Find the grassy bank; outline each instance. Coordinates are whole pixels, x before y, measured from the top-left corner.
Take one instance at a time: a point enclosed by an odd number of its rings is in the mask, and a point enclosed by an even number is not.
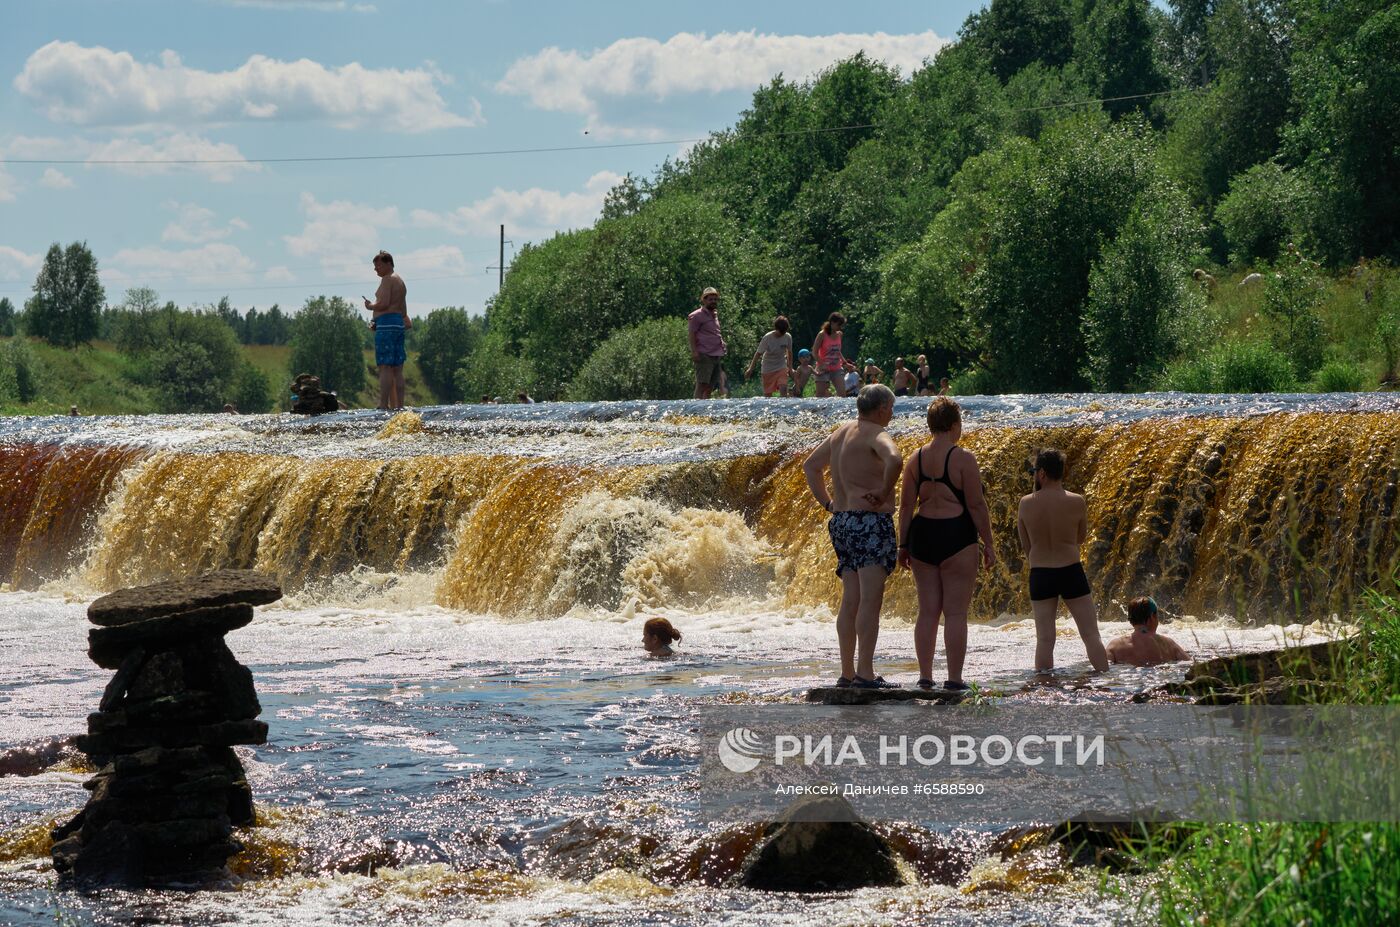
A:
[[[98,341],[72,349],[53,346],[37,339],[25,339],[36,366],[36,395],[28,402],[18,402],[13,396],[0,395],[0,415],[42,415],[65,414],[75,403],[83,415],[148,414],[156,411],[155,399],[149,389],[136,381],[133,362],[110,342]],[[278,411],[288,408],[282,394],[291,377],[289,370],[290,346],[281,345],[243,345],[241,354],[269,379]],[[435,402],[418,369],[416,355],[410,354],[404,370],[410,406],[430,405]],[[365,388],[353,397],[343,397],[354,408],[374,407],[377,402],[377,383],[373,378],[373,351],[365,351]],[[0,347],[12,340],[0,337]]]
[[[1394,922],[1400,907],[1400,825],[1378,822],[1213,824],[1177,830],[1147,841],[1135,850],[1144,865],[1157,868],[1157,878],[1145,902],[1155,908],[1158,922],[1169,927],[1200,927],[1204,925],[1351,925],[1369,927]],[[1346,687],[1316,687],[1312,700],[1388,705],[1400,704],[1400,599],[1372,594],[1357,617],[1358,633],[1349,646],[1339,648],[1328,673]]]

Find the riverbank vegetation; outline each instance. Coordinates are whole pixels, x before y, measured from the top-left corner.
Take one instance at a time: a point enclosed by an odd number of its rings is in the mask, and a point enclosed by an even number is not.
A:
[[[1152,832],[1130,847],[1142,865],[1156,871],[1145,903],[1155,910],[1157,922],[1168,927],[1245,924],[1321,924],[1364,927],[1390,922],[1400,907],[1400,825],[1382,822],[1176,825]],[[1289,700],[1295,704],[1339,704],[1400,705],[1400,598],[1369,594],[1355,618],[1356,634],[1346,644],[1332,648],[1328,666],[1313,666],[1303,675],[1325,677],[1338,685],[1305,685],[1310,680],[1292,679]]]

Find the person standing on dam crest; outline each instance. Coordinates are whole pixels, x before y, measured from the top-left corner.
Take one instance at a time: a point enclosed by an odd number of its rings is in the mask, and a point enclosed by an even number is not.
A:
[[[1066,491],[1063,485],[1066,464],[1064,454],[1060,450],[1044,449],[1037,454],[1032,468],[1037,490],[1021,498],[1018,514],[1018,534],[1030,566],[1029,590],[1036,631],[1035,669],[1040,673],[1053,669],[1056,613],[1059,601],[1063,599],[1075,622],[1091,663],[1098,672],[1108,670],[1108,658],[1099,633],[1096,610],[1089,583],[1080,558],[1080,548],[1087,538],[1087,505],[1084,496]]]
[[[373,259],[373,267],[381,280],[373,304],[366,298],[363,307],[372,312],[371,328],[375,331],[375,351],[380,391],[378,408],[382,410],[399,410],[405,406],[405,381],[403,368],[406,361],[405,332],[411,326],[406,307],[406,285],[395,271],[393,257],[386,251],[381,250]]]
[[[886,429],[893,416],[894,396],[887,386],[876,384],[864,387],[857,398],[858,420],[840,426],[808,456],[802,470],[813,496],[831,515],[827,525],[837,559],[837,572],[843,586],[836,624],[841,665],[837,687],[896,688],[874,672],[873,663],[886,580],[895,567],[897,548],[893,519],[895,486],[903,459]],[[827,489],[826,472],[831,473],[831,492]]]
[[[721,334],[717,316],[719,293],[714,287],[706,287],[702,294],[700,307],[688,314],[688,337],[696,378],[694,399],[708,399],[723,386],[722,362],[727,352],[727,346]]]

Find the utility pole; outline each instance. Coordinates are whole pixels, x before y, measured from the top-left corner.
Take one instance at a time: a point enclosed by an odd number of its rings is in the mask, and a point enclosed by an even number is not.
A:
[[[504,268],[505,227],[502,223],[500,226],[500,238],[498,266],[498,292],[503,288]]]

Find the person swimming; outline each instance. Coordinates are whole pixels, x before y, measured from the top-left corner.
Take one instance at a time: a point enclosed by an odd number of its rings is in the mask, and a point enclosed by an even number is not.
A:
[[[674,655],[671,644],[682,640],[682,634],[667,619],[660,617],[653,617],[644,623],[642,643],[647,655],[653,658],[667,658]]]
[[[1137,597],[1130,602],[1128,608],[1128,618],[1133,627],[1132,632],[1115,639],[1107,645],[1107,653],[1111,662],[1136,666],[1147,666],[1189,659],[1185,650],[1173,640],[1157,633],[1158,623],[1158,606],[1151,597]]]

